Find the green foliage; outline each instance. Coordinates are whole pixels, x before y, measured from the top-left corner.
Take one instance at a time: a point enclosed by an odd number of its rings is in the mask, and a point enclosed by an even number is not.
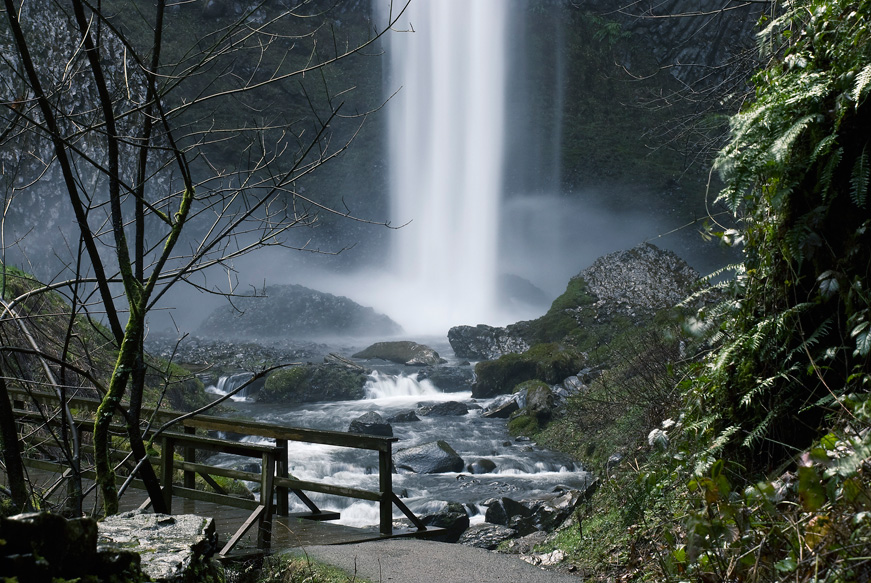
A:
[[[744,446],[744,461],[761,469],[809,445],[834,398],[856,389],[867,369],[869,354],[869,299],[866,287],[871,259],[867,197],[870,172],[867,129],[871,116],[867,100],[871,71],[871,2],[805,0],[788,5],[783,15],[769,22],[759,38],[769,64],[754,77],[756,99],[731,120],[732,138],[716,162],[726,185],[719,197],[741,219],[739,240],[745,245],[743,266],[720,313],[720,344],[685,394],[695,429],[728,450]]]
[[[285,553],[267,558],[262,566],[250,580],[260,583],[368,583],[367,579],[360,578],[355,574],[348,574],[336,568],[316,562],[304,555],[289,554]]]

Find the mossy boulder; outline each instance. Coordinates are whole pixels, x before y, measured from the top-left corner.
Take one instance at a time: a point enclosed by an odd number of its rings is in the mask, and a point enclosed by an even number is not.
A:
[[[364,387],[368,377],[364,372],[333,364],[306,364],[276,371],[267,377],[263,389],[258,393],[257,400],[263,402],[274,402],[297,403],[325,401],[355,400],[365,397]]]
[[[475,371],[477,379],[472,392],[474,398],[488,398],[496,395],[514,392],[517,385],[530,380],[538,380],[552,385],[577,373],[584,365],[587,359],[584,353],[574,348],[554,343],[536,345],[521,354],[511,354],[505,355],[496,360],[481,362],[476,365]]]
[[[537,433],[541,428],[538,419],[533,415],[518,412],[519,414],[514,416],[508,421],[507,426],[510,435],[515,437],[522,436],[530,437]]]
[[[549,421],[553,416],[553,412],[556,405],[556,397],[549,385],[541,381],[533,380],[519,384],[516,388],[524,397],[525,407],[518,412],[522,414],[532,415],[542,423]]]
[[[368,359],[380,359],[410,366],[425,366],[442,364],[446,362],[436,351],[429,347],[412,341],[389,341],[376,343],[359,352],[352,355],[353,358]]]

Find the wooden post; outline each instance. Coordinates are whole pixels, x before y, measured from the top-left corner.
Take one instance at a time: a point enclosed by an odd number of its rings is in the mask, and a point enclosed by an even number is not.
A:
[[[185,470],[183,474],[183,484],[185,488],[195,489],[196,485],[195,481],[196,475],[194,471]],[[183,459],[187,462],[196,462],[195,448],[191,446],[184,447]],[[194,427],[184,426],[184,434],[195,435],[196,430]]]
[[[260,504],[264,509],[259,521],[257,544],[258,549],[268,550],[271,544],[273,504],[275,467],[275,452],[263,452],[262,459],[261,488],[260,497]]]
[[[288,455],[288,441],[285,439],[276,439],[277,453],[278,458],[276,461],[276,476],[284,478],[289,477],[288,464],[289,466]],[[287,516],[289,513],[289,489],[285,486],[279,486],[276,488],[277,496],[277,506],[276,513],[281,516]]]
[[[380,534],[387,536],[392,535],[392,506],[393,502],[392,481],[392,448],[390,443],[387,443],[385,449],[379,451],[379,468],[380,520]]]
[[[166,511],[171,514],[173,481],[173,468],[174,446],[174,440],[169,436],[164,436],[162,440],[162,456],[161,460],[162,464],[162,489]]]

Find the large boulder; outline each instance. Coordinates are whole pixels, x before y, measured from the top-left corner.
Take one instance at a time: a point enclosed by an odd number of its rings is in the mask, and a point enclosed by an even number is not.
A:
[[[503,525],[513,529],[523,536],[539,531],[551,532],[561,525],[565,520],[572,516],[579,503],[585,499],[585,492],[577,490],[569,490],[547,494],[532,500],[517,501],[507,497],[490,500],[484,503],[487,508],[485,519],[488,523]]]
[[[132,511],[104,518],[99,524],[98,550],[122,550],[138,552],[142,558],[142,570],[150,581],[166,583],[181,583],[194,580],[204,583],[223,581],[222,568],[210,559],[217,548],[218,539],[213,518],[194,515],[167,515]]]
[[[353,420],[349,425],[348,432],[379,436],[393,437],[393,430],[391,425],[383,419],[381,415],[374,411],[370,411]]]
[[[468,406],[462,402],[454,401],[448,401],[444,402],[431,404],[424,404],[418,407],[417,414],[421,416],[441,417],[450,416],[462,416],[467,414],[469,410]]]
[[[509,354],[492,361],[479,362],[475,367],[476,379],[472,394],[476,398],[486,398],[513,392],[518,384],[531,380],[538,380],[551,384],[559,383],[564,379],[577,373],[585,365],[587,355],[573,348],[552,343],[537,345],[522,354]]]
[[[393,336],[401,332],[401,327],[385,315],[376,313],[372,308],[362,306],[345,297],[337,296],[296,285],[275,285],[266,289],[262,295],[235,298],[233,304],[220,307],[211,313],[201,325],[197,333],[208,338],[226,338],[265,341],[284,338],[308,339],[386,336]]]
[[[430,442],[416,446],[396,451],[393,455],[394,468],[416,473],[427,474],[453,472],[462,472],[465,466],[464,461],[451,446],[444,441],[439,440],[434,442]]]
[[[352,400],[360,399],[365,396],[364,386],[369,378],[363,370],[350,369],[337,364],[305,364],[275,371],[267,377],[263,388],[257,394],[257,401],[264,402],[301,403],[306,402]]]
[[[444,529],[444,532],[433,539],[443,542],[455,543],[470,525],[470,519],[463,505],[456,502],[446,502],[440,510],[426,514],[420,517],[421,521],[427,526],[435,527]]]
[[[471,366],[465,365],[463,366],[430,366],[419,370],[417,378],[418,381],[428,380],[444,393],[471,391],[474,380],[474,373]]]
[[[380,359],[409,366],[427,366],[440,364],[446,362],[436,351],[429,347],[412,341],[392,341],[388,342],[378,342],[351,356],[355,358],[366,359]]]
[[[507,354],[525,352],[529,347],[529,343],[515,332],[513,327],[495,327],[481,324],[476,326],[458,326],[450,328],[448,332],[448,338],[455,355],[459,358],[474,360],[491,360]]]

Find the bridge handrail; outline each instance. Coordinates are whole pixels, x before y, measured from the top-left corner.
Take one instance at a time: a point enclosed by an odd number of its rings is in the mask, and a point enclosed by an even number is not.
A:
[[[162,452],[160,462],[163,468],[163,496],[170,508],[172,495],[196,499],[210,499],[228,504],[238,505],[222,494],[198,493],[194,489],[194,474],[199,473],[214,489],[215,485],[208,472],[210,466],[194,463],[196,449],[219,451],[262,458],[260,504],[246,501],[244,506],[257,505],[253,513],[222,550],[222,554],[227,554],[253,524],[258,524],[258,547],[269,548],[272,514],[288,515],[288,494],[293,491],[312,512],[308,516],[316,519],[335,518],[337,514],[321,512],[303,492],[317,492],[380,502],[379,528],[382,535],[392,535],[392,508],[394,503],[421,532],[427,528],[399,499],[392,491],[392,445],[398,438],[283,426],[255,421],[198,414],[181,420],[176,430],[161,434]],[[379,460],[379,491],[370,491],[333,485],[328,483],[296,480],[288,475],[288,445],[291,441],[378,451]],[[59,400],[57,394],[9,387],[10,396],[14,402],[29,401],[57,407]],[[275,439],[274,446],[192,435],[196,429],[230,432],[237,434]],[[142,417],[164,424],[180,417],[185,413],[142,407]],[[66,400],[70,408],[95,412],[100,403],[98,399],[73,395]],[[184,472],[184,486],[173,485],[171,475],[176,468]],[[184,461],[173,460],[176,445],[184,452]],[[76,419],[76,430],[88,430],[86,420]],[[36,422],[32,415],[19,411],[22,421]],[[277,508],[272,507],[272,492],[277,492]],[[210,475],[226,475],[226,470],[221,469]]]

